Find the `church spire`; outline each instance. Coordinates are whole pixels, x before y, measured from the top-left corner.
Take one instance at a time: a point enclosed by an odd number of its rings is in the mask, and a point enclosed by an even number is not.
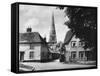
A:
[[[54,44],[57,43],[56,34],[55,26],[54,19],[54,13],[52,13],[52,18],[51,22],[52,20],[51,25],[50,33],[49,42]]]

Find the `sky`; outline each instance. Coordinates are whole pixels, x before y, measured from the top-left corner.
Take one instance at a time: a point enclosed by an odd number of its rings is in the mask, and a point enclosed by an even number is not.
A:
[[[48,42],[49,38],[50,32],[50,30],[52,22],[51,19],[52,21],[52,14],[54,14],[54,18],[56,33],[57,40],[58,42],[61,41],[63,42],[66,34],[69,29],[68,28],[65,24],[64,26],[64,22],[68,20],[68,18],[69,17],[65,16],[64,10],[55,9],[57,8],[53,6],[45,6],[29,5],[20,5],[19,10],[19,31],[20,33],[24,33],[26,32],[26,28],[30,27],[32,28],[32,32],[39,32],[42,37],[46,37]]]

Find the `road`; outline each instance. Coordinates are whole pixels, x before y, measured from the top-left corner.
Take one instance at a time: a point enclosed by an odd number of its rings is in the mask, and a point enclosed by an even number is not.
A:
[[[90,67],[94,67],[96,65],[88,65],[76,64],[72,64],[62,63],[57,60],[56,61],[44,63],[36,62],[25,62],[21,64],[23,64],[31,66],[35,68],[35,70],[46,70],[59,69],[66,69],[79,68],[83,68]]]

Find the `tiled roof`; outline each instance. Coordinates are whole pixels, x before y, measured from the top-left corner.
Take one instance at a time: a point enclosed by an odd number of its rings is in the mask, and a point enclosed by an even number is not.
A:
[[[72,38],[74,34],[75,33],[71,31],[73,30],[69,30],[66,34],[64,41],[64,44],[68,44]]]
[[[45,42],[43,38],[42,38],[38,32],[28,32],[30,33],[26,32],[28,33],[19,33],[19,43],[32,43],[30,42],[34,43],[41,42]]]

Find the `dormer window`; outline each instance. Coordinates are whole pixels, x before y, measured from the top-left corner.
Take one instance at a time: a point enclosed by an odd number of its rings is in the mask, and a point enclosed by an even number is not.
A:
[[[79,45],[80,46],[82,46],[81,42],[82,43],[80,40]]]
[[[82,46],[84,46],[84,42],[80,41],[79,44],[80,48]]]
[[[76,47],[76,41],[72,41],[71,44],[72,47]]]

